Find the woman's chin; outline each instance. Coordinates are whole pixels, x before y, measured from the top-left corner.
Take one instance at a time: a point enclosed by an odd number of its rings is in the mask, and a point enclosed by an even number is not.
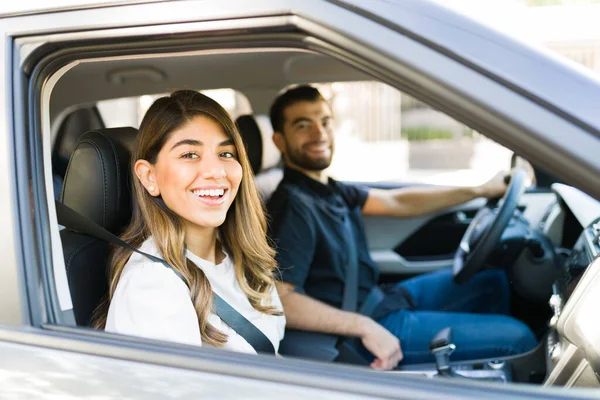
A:
[[[221,216],[215,216],[211,218],[205,218],[188,221],[194,228],[198,229],[215,229],[221,226],[225,221],[226,215]]]

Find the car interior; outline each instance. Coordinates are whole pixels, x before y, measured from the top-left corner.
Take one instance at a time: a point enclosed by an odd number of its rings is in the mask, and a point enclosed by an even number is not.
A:
[[[514,193],[499,202],[473,201],[439,214],[405,220],[366,217],[365,224],[373,258],[381,266],[382,282],[396,281],[419,274],[451,266],[469,225],[478,220],[479,211],[484,208],[503,215],[504,221],[494,240],[489,241],[482,265],[506,269],[512,284],[512,315],[528,324],[539,338],[539,345],[530,352],[511,357],[457,362],[452,361],[452,333],[447,330],[432,338],[431,349],[436,362],[403,366],[391,372],[431,378],[439,376],[505,383],[515,382],[564,386],[598,386],[600,347],[590,348],[588,330],[594,329],[581,322],[588,316],[589,300],[599,282],[595,259],[600,250],[599,231],[600,203],[577,189],[561,183],[541,169],[532,166],[537,184],[527,187],[524,182],[513,179]],[[98,109],[102,102],[114,99],[151,97],[180,88],[191,88],[199,90],[230,89],[243,96],[246,111],[234,117],[243,138],[261,196],[266,202],[282,178],[282,160],[271,140],[273,132],[267,115],[270,104],[279,91],[293,84],[319,84],[378,81],[372,75],[332,56],[302,49],[265,47],[216,51],[190,50],[163,58],[159,54],[82,59],[60,75],[48,90],[47,110],[49,117],[49,159],[44,159],[49,204],[54,198],[117,236],[127,224],[131,214],[130,160],[137,130],[135,123],[130,126],[110,124]],[[88,329],[92,313],[107,290],[106,272],[110,247],[106,241],[57,226],[62,247],[53,249],[64,259],[64,265],[56,266],[50,282],[66,280],[72,305],[64,301],[59,325]],[[303,352],[301,343],[291,343],[287,356],[309,358],[314,352]],[[372,187],[388,188],[401,187],[408,183],[388,181],[367,182]],[[514,166],[520,161],[516,154],[512,159]],[[570,318],[560,317],[568,311]]]

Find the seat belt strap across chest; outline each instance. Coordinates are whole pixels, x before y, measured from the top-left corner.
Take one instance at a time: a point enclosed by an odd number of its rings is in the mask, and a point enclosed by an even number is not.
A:
[[[58,222],[67,229],[94,237],[103,241],[127,248],[146,257],[155,262],[158,262],[170,269],[187,285],[186,281],[180,273],[174,269],[164,260],[158,257],[148,254],[137,249],[102,227],[91,220],[79,214],[59,201],[55,201]],[[240,313],[213,291],[213,301],[216,315],[240,335],[258,352],[263,353],[274,354],[275,350],[272,343],[261,330],[249,321]]]
[[[357,312],[358,285],[358,257],[356,249],[356,244],[355,237],[351,220],[351,212],[349,209],[348,212],[344,217],[344,227],[346,238],[348,253],[348,260],[346,265],[344,289],[343,294],[342,308],[344,311]]]

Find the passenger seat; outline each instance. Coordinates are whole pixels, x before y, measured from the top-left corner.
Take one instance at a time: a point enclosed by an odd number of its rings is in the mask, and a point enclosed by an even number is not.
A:
[[[131,168],[130,162],[138,129],[128,128],[99,129],[81,134],[74,147],[66,172],[61,202],[75,211],[116,235],[120,234],[130,221],[132,210]],[[60,231],[68,282],[73,305],[73,311],[76,323],[80,326],[88,326],[93,312],[108,289],[108,266],[109,244],[102,240],[66,229]]]

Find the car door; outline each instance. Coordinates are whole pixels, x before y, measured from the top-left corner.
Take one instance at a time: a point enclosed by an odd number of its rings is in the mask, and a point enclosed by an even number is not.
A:
[[[397,280],[424,273],[451,267],[454,255],[459,245],[461,239],[475,214],[487,203],[487,199],[476,199],[432,215],[410,218],[365,217],[364,221],[371,255],[379,266],[384,280]],[[533,227],[539,227],[545,212],[556,201],[555,196],[548,188],[532,188],[521,197],[520,209]],[[376,185],[376,187],[396,188],[411,187],[411,185]]]
[[[175,51],[241,49],[265,46],[285,46],[332,55],[397,86],[409,86],[423,97],[440,96],[437,103],[478,124],[499,125],[498,136],[514,128],[513,138],[524,132],[510,123],[536,111],[539,132],[546,128],[579,137],[581,127],[565,126],[563,119],[465,65],[373,19],[332,2],[311,0],[250,2],[233,0],[225,8],[220,1],[142,2],[108,5],[88,5],[78,8],[2,16],[0,30],[5,38],[0,47],[6,58],[0,76],[1,141],[0,146],[0,189],[3,193],[0,210],[5,219],[0,231],[0,252],[4,258],[0,270],[0,376],[4,378],[0,387],[0,395],[43,398],[104,395],[108,398],[196,397],[325,398],[430,398],[441,393],[456,398],[481,398],[481,386],[472,383],[412,378],[398,374],[388,374],[352,367],[330,365],[270,357],[234,354],[217,349],[189,347],[104,333],[70,325],[67,317],[69,298],[61,288],[64,271],[56,218],[53,208],[50,123],[53,107],[57,107],[52,90],[60,76],[74,64],[112,57],[141,57],[152,54],[164,57]],[[491,398],[530,397],[532,388],[490,386],[485,395]],[[516,109],[514,119],[498,121],[492,119],[496,112]],[[503,94],[508,110],[498,107],[487,110],[499,93]],[[551,390],[535,390],[537,398],[555,398]],[[85,82],[71,90],[87,96]],[[460,85],[471,91],[469,97],[455,88]],[[525,147],[525,140],[515,140],[515,145]],[[425,2],[427,10],[436,6]],[[91,92],[89,100],[99,100]]]

